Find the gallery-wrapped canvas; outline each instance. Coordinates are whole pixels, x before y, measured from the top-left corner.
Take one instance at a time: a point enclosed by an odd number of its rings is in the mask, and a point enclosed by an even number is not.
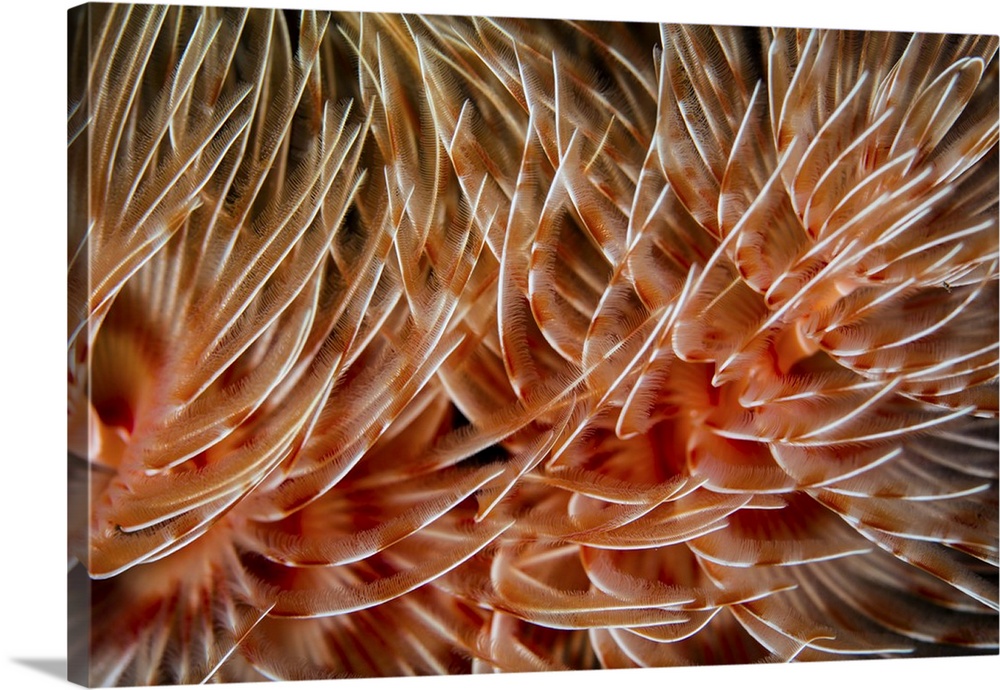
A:
[[[69,669],[72,680],[92,687],[998,654],[998,40],[997,36],[138,5],[91,4],[69,11],[68,199]]]

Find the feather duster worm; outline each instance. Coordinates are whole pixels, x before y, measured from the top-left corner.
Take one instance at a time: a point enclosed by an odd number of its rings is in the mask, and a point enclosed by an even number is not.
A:
[[[997,652],[998,567],[998,66],[996,37],[593,23],[585,22],[95,5],[70,13],[69,431],[72,501],[71,568],[88,659],[77,678],[100,685],[652,666]]]

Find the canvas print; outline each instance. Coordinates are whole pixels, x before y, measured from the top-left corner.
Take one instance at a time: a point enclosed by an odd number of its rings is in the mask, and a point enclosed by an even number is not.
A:
[[[997,36],[476,17],[90,3],[68,12],[68,412],[70,677],[87,686],[115,686],[998,654],[998,41]]]

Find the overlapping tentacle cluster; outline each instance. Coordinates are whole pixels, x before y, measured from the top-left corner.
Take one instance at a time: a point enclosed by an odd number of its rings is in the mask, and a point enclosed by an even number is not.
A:
[[[300,14],[187,8],[94,6],[71,15],[69,423],[73,490],[87,493],[90,510],[74,551],[91,578],[93,682],[103,684],[613,667],[967,652],[997,649],[998,38],[406,16]]]

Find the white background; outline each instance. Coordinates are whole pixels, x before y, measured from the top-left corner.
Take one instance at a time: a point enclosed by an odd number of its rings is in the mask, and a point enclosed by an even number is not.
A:
[[[26,0],[4,3],[0,21],[0,118],[0,348],[0,431],[3,435],[0,477],[0,568],[3,580],[0,589],[0,688],[62,688],[66,654],[65,535],[65,131],[66,11],[74,2]],[[532,0],[369,0],[302,0],[309,8],[613,19],[1000,34],[997,12],[987,1],[940,0],[891,11],[883,0],[774,1],[686,0],[679,2]],[[584,673],[559,678],[543,675],[433,679],[314,682],[293,685],[303,689],[325,687],[366,690],[452,688],[509,689],[564,682],[586,690],[626,683],[635,688],[736,686],[742,688],[797,686],[820,688],[906,686],[919,689],[996,680],[1000,675],[1000,656],[967,659],[849,662],[792,665]],[[217,4],[263,6],[272,3],[221,1]],[[280,7],[300,7],[294,0],[281,0]],[[247,689],[274,685],[250,684]]]

